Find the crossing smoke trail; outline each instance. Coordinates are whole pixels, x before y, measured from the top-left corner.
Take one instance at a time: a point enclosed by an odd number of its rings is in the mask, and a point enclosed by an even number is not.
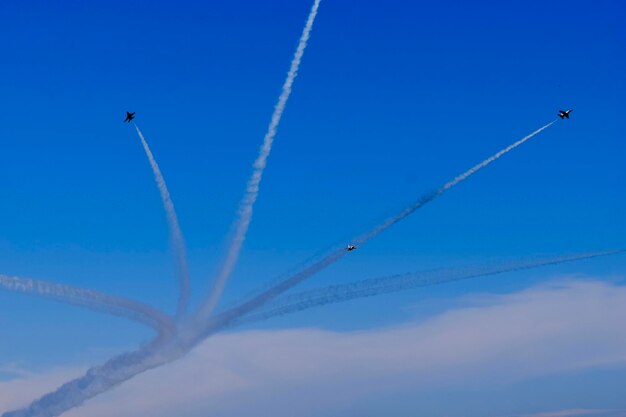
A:
[[[180,291],[177,309],[177,318],[185,314],[190,296],[190,283],[186,252],[184,239],[170,194],[163,176],[159,167],[139,127],[134,122],[134,125],[152,169],[166,214],[169,228],[171,244],[175,255],[175,260],[177,265]]]
[[[101,366],[92,368],[81,377],[67,383],[54,392],[44,396],[25,409],[4,413],[1,417],[55,417],[93,397],[108,390],[141,373],[175,360],[185,355],[194,345],[230,324],[239,324],[244,313],[242,308],[235,308],[219,315],[212,317],[201,333],[197,327],[180,332],[184,336],[170,344],[154,343],[136,351],[119,355]],[[324,289],[304,292],[287,298],[281,309],[269,310],[253,316],[249,316],[247,321],[267,319],[274,316],[286,314],[334,302],[338,302],[361,297],[373,296],[389,292],[452,281],[509,272],[622,253],[626,250],[608,251],[551,258],[535,261],[521,262],[508,267],[488,269],[466,274],[460,273],[438,278],[434,275],[425,279],[423,275],[415,274],[363,281],[350,284],[329,287]],[[293,304],[289,304],[289,300],[295,300]]]
[[[334,251],[321,260],[309,266],[241,304],[212,317],[197,315],[180,329],[175,339],[159,341],[136,351],[119,355],[103,365],[92,368],[84,375],[63,385],[55,391],[42,397],[23,409],[4,413],[1,417],[56,417],[87,400],[116,386],[148,370],[180,358],[201,341],[222,329],[235,323],[239,319],[259,309],[285,292],[342,258],[347,252],[342,248]],[[495,154],[447,183],[435,191],[422,197],[413,204],[371,231],[356,239],[356,243],[361,244],[376,236],[469,177],[553,124],[555,120]]]
[[[626,250],[607,251],[514,262],[506,266],[494,267],[481,267],[468,270],[441,270],[416,273],[410,273],[360,281],[339,285],[334,285],[314,290],[306,291],[281,298],[260,312],[238,319],[236,324],[251,323],[327,305],[342,302],[412,289],[436,285],[458,281],[502,274],[516,271],[525,270],[612,255],[621,254]]]
[[[172,320],[164,314],[150,306],[142,303],[121,297],[112,296],[97,291],[37,280],[21,278],[12,276],[0,275],[0,288],[9,291],[38,296],[88,308],[94,310],[127,318],[148,325],[163,334],[174,332],[174,328]]]
[[[174,360],[185,354],[196,344],[207,336],[219,330],[226,319],[230,319],[231,315],[207,321],[224,288],[226,282],[235,264],[252,216],[252,209],[257,197],[259,186],[276,131],[292,87],[321,0],[315,0],[302,35],[263,143],[239,210],[239,217],[228,255],[212,291],[197,315],[205,319],[193,323],[193,328],[181,328],[177,339],[159,340],[136,351],[119,355],[109,361],[104,365],[92,368],[84,375],[63,385],[55,391],[40,398],[24,409],[5,413],[1,417],[55,417],[81,404],[88,399],[106,391],[136,375]],[[173,241],[181,243],[176,250],[180,264],[186,268],[184,253],[183,241],[170,197],[157,164],[139,128],[135,125],[154,172],[168,216]],[[178,316],[184,311],[188,297],[188,285],[181,279],[181,298],[179,303]],[[205,323],[201,327],[198,323]]]
[[[237,307],[233,308],[219,316],[225,325],[230,325],[233,321],[258,309],[290,289],[341,259],[348,253],[343,247],[330,252],[327,256],[289,277]],[[507,153],[521,145],[556,122],[558,120],[554,120],[503,149],[446,183],[434,191],[423,196],[414,203],[370,231],[353,240],[353,244],[360,245],[375,237],[411,214],[428,203],[443,195],[444,193],[495,161]]]
[[[199,317],[209,317],[217,304],[225,287],[226,283],[234,268],[238,258],[252,218],[254,205],[258,196],[260,184],[280,121],[291,92],[317,13],[321,0],[315,0],[308,17],[284,83],[282,87],[282,91],[276,104],[258,156],[253,165],[253,172],[248,181],[245,193],[238,210],[238,217],[235,224],[232,238],[224,262],[214,283],[210,294],[199,311]]]

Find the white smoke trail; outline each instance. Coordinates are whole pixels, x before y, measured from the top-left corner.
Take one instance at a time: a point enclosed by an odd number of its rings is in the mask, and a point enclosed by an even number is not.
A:
[[[355,245],[359,245],[368,241],[426,204],[439,197],[452,188],[465,180],[471,176],[489,165],[510,151],[518,147],[555,123],[559,119],[556,119],[547,124],[521,139],[503,149],[459,175],[431,193],[425,195],[413,204],[394,216],[390,218],[377,227],[358,238],[353,241]]]
[[[521,145],[557,121],[556,119],[496,153],[453,179],[431,193],[425,195],[396,215],[385,221],[380,225],[352,241],[355,245],[360,245],[375,237],[428,203],[443,195],[444,193],[495,161],[507,153]],[[319,261],[311,265],[264,291],[258,295],[221,315],[220,320],[228,321],[227,325],[238,318],[260,308],[264,305],[300,283],[333,264],[345,256],[348,252],[342,247],[331,252]]]
[[[255,322],[327,305],[342,302],[412,289],[477,278],[542,267],[619,254],[623,254],[625,250],[608,251],[588,253],[531,260],[516,261],[503,266],[487,267],[483,266],[469,269],[439,270],[416,273],[410,273],[381,278],[371,279],[306,291],[280,298],[266,308],[256,313],[240,318],[235,324]]]
[[[241,324],[240,319],[244,316],[241,310],[236,308],[212,318],[211,323],[200,332],[198,328],[187,329],[190,333],[170,343],[154,343],[136,351],[119,355],[101,366],[92,368],[84,375],[65,384],[55,391],[42,397],[24,409],[5,413],[1,417],[55,417],[93,397],[108,390],[141,373],[178,359],[183,356],[196,344],[212,334],[232,324]],[[420,274],[408,274],[329,287],[318,290],[308,291],[286,298],[284,305],[247,317],[245,322],[262,320],[332,303],[424,286],[509,272],[623,253],[624,249],[550,258],[539,260],[514,263],[506,267],[479,270],[472,272],[457,271],[445,276],[434,274],[427,276]]]
[[[98,291],[74,287],[67,285],[17,277],[13,276],[0,275],[0,288],[9,291],[53,299],[62,302],[85,307],[90,309],[131,319],[152,327],[160,333],[169,334],[175,330],[172,320],[164,314],[148,305],[122,297],[112,296]]]
[[[190,283],[184,237],[181,230],[172,199],[161,171],[139,127],[134,123],[137,132],[152,169],[154,176],[166,214],[169,228],[171,244],[175,255],[175,261],[177,266],[180,291],[177,309],[177,317],[182,317],[186,311],[190,294]]]
[[[5,413],[1,417],[55,417],[116,386],[141,373],[173,361],[183,356],[197,343],[214,333],[232,324],[262,320],[311,308],[358,298],[374,296],[386,293],[454,281],[506,273],[514,271],[623,253],[625,250],[608,251],[549,258],[532,261],[522,261],[503,267],[487,267],[473,271],[441,271],[429,274],[410,274],[363,281],[304,292],[285,298],[284,303],[279,302],[278,306],[247,317],[233,310],[213,317],[210,325],[200,332],[198,328],[186,329],[190,333],[176,340],[154,343],[135,351],[116,356],[103,365],[92,368],[82,376],[65,384],[55,391],[40,398],[24,409]],[[181,333],[185,334],[185,328]]]
[[[216,316],[210,317],[198,315],[183,328],[178,329],[177,338],[161,340],[137,351],[120,355],[112,359],[104,365],[92,368],[84,375],[63,385],[55,391],[40,398],[27,407],[20,410],[4,413],[1,417],[56,417],[64,412],[81,404],[88,399],[108,390],[140,373],[172,361],[184,355],[198,343],[213,334],[237,322],[237,320],[259,309],[300,283],[339,260],[348,252],[342,248],[332,252],[321,260],[313,264],[264,291],[258,295]],[[444,185],[437,190],[421,198],[415,203],[355,241],[363,243],[379,234],[429,202],[440,196],[448,190],[531,138],[555,122],[553,121],[524,138],[505,148]]]
[[[22,410],[4,413],[2,417],[55,417],[97,395],[108,390],[140,373],[178,358],[210,333],[210,328],[214,332],[220,328],[220,321],[214,321],[208,326],[187,329],[186,339],[170,342],[161,340],[137,351],[117,356],[102,366],[92,368],[83,376],[65,384],[55,391],[41,398]],[[235,264],[252,216],[252,208],[257,197],[259,186],[276,131],[292,87],[321,0],[315,0],[314,4],[308,19],[281,94],[277,103],[259,155],[254,165],[254,171],[248,183],[246,193],[239,210],[239,218],[228,256],[220,274],[223,278],[216,280],[216,284],[203,309],[205,317],[209,316],[214,306],[219,300],[227,279]],[[173,241],[183,242],[178,224],[168,192],[159,169],[139,128],[135,125],[154,172],[168,216]],[[184,245],[178,245],[179,259],[184,259]],[[188,302],[183,298],[184,290],[181,284],[181,301],[178,306],[185,306]]]
[[[138,374],[176,359],[172,357],[166,357],[160,353],[155,343],[134,351],[119,355],[111,359],[103,365],[91,368],[82,376],[64,384],[56,390],[43,396],[23,409],[3,413],[1,417],[57,417],[71,409],[79,406],[87,400],[107,391]]]
[[[313,25],[321,0],[315,0],[309,14],[281,92],[273,113],[258,156],[253,165],[253,172],[247,183],[246,191],[238,209],[238,217],[235,223],[233,234],[224,262],[214,282],[212,290],[199,312],[200,317],[208,317],[218,303],[227,281],[233,270],[237,261],[253,215],[253,208],[258,196],[260,184],[280,121],[291,92]]]

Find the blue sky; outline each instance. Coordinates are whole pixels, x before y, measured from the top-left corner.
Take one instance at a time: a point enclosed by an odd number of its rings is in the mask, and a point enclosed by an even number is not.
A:
[[[626,224],[621,215],[626,209],[622,99],[626,96],[625,7],[620,1],[583,2],[414,2],[391,0],[381,3],[324,0],[272,152],[242,257],[225,296],[225,302],[236,300],[320,251],[346,241],[497,150],[552,120],[558,108],[573,107],[572,120],[559,123],[315,278],[305,287],[443,266],[483,263],[538,254],[555,254],[623,247]],[[278,0],[267,3],[241,0],[226,2],[62,2],[34,1],[0,4],[0,37],[2,41],[0,124],[0,273],[54,280],[130,296],[172,311],[177,297],[165,220],[151,173],[133,129],[122,122],[125,110],[133,111],[165,175],[187,239],[196,302],[206,292],[221,256],[233,217],[310,5],[308,1]],[[29,369],[98,361],[149,338],[149,332],[127,322],[27,297],[0,292],[0,340],[0,363],[18,363]],[[340,331],[360,330],[424,319],[454,306],[458,297],[471,293],[512,293],[557,276],[580,274],[619,282],[624,273],[623,256],[510,275],[508,279],[486,279],[352,303],[263,324],[263,328],[311,326]]]

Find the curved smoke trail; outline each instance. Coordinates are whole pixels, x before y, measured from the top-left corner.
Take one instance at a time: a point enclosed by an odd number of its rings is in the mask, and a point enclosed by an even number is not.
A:
[[[172,199],[161,171],[142,133],[137,124],[133,122],[147,157],[151,166],[166,214],[169,228],[171,244],[175,255],[175,261],[177,266],[180,291],[177,309],[177,316],[179,318],[185,314],[189,300],[190,292],[190,283],[184,237],[181,230]]]
[[[255,311],[293,287],[342,258],[347,252],[342,248],[334,251],[321,260],[311,265],[264,291],[258,295],[218,315],[210,317],[198,315],[179,330],[175,338],[157,341],[147,347],[115,357],[104,365],[92,368],[84,375],[63,385],[55,391],[40,398],[27,407],[20,410],[4,413],[1,417],[55,417],[93,397],[112,388],[133,377],[148,370],[172,361],[182,356],[207,337],[232,324],[242,317]],[[424,196],[395,216],[355,240],[356,243],[363,243],[379,234],[434,199],[534,136],[554,123],[553,121],[476,165],[434,191]]]
[[[199,311],[199,317],[208,318],[217,304],[225,287],[226,283],[234,268],[237,261],[253,215],[253,208],[258,196],[260,184],[280,121],[291,92],[313,25],[321,0],[315,0],[308,17],[284,83],[282,87],[282,91],[276,104],[258,156],[253,165],[253,172],[247,183],[246,191],[238,209],[238,217],[235,224],[232,238],[223,264],[218,275],[215,280],[210,294]]]
[[[364,280],[340,285],[334,285],[322,288],[298,293],[280,298],[266,308],[254,314],[242,318],[235,324],[241,324],[265,320],[275,317],[281,316],[331,304],[418,288],[471,279],[542,267],[625,253],[625,250],[606,251],[548,258],[513,262],[506,266],[494,267],[479,267],[471,269],[440,270],[415,273],[400,274],[387,277]]]
[[[241,324],[242,308],[235,308],[212,318],[200,332],[197,326],[182,330],[181,335],[178,339],[163,343],[154,343],[132,352],[121,354],[101,366],[91,368],[82,376],[65,384],[55,391],[42,397],[25,409],[4,413],[1,417],[55,417],[69,410],[141,373],[173,361],[183,356],[200,341],[231,324]],[[445,277],[433,275],[427,278],[422,274],[409,274],[328,287],[318,290],[308,291],[285,298],[284,304],[277,308],[268,310],[247,318],[244,322],[261,320],[328,304],[362,297],[366,297],[423,286],[515,271],[621,253],[626,250],[609,251],[550,258],[541,260],[522,262],[501,268],[486,269],[469,273],[457,272]]]
[[[0,275],[0,288],[9,291],[53,299],[58,301],[88,308],[94,310],[127,318],[149,326],[153,328],[162,334],[168,334],[174,331],[173,321],[166,315],[148,305],[122,297],[112,296],[97,291],[69,286],[67,285],[17,277],[13,276]]]

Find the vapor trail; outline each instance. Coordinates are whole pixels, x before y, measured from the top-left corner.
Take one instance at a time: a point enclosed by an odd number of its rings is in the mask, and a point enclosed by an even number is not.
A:
[[[108,390],[141,373],[175,360],[183,356],[196,344],[230,324],[237,324],[247,307],[242,306],[213,317],[201,330],[197,325],[182,330],[180,338],[168,342],[154,343],[132,352],[121,354],[102,365],[90,369],[82,376],[65,384],[55,391],[40,398],[24,409],[5,413],[1,417],[55,417],[93,397]],[[389,292],[452,281],[515,271],[615,254],[624,253],[624,250],[608,251],[551,258],[535,261],[521,262],[504,267],[480,270],[474,273],[459,273],[444,277],[434,275],[427,277],[421,274],[410,274],[329,287],[318,290],[304,292],[286,298],[280,308],[271,309],[249,317],[246,321],[259,320],[290,313],[335,302],[346,301],[355,298],[373,296]]]
[[[228,325],[240,318],[260,308],[283,293],[343,258],[348,252],[342,247],[331,252],[319,261],[305,268],[301,271],[287,278],[253,298],[221,314],[218,318]],[[556,122],[554,120],[496,153],[443,185],[434,191],[425,195],[396,215],[385,221],[380,225],[353,240],[356,245],[360,245],[375,237],[428,203],[436,199],[452,188],[512,150],[516,148]]]
[[[280,121],[291,92],[313,25],[318,9],[321,0],[315,0],[302,33],[278,100],[275,106],[268,129],[264,137],[263,142],[253,166],[253,172],[248,181],[245,193],[238,210],[238,214],[230,244],[227,251],[226,257],[218,275],[215,280],[211,292],[199,311],[199,317],[208,317],[218,303],[227,281],[233,270],[237,261],[253,215],[253,208],[258,196],[260,184]]]
[[[394,216],[390,218],[377,227],[354,240],[355,245],[363,244],[403,219],[421,207],[439,197],[452,188],[465,180],[471,176],[489,165],[507,153],[521,145],[556,122],[559,119],[556,119],[505,148],[459,175],[436,190],[423,196],[413,204]]]
[[[92,368],[84,375],[63,385],[55,391],[40,398],[27,407],[20,410],[4,413],[1,417],[56,417],[64,412],[81,404],[88,399],[108,390],[138,374],[172,361],[184,355],[197,344],[206,338],[224,328],[237,322],[237,320],[257,310],[293,287],[342,258],[347,252],[342,248],[334,251],[321,260],[311,265],[246,301],[218,315],[210,317],[199,314],[179,329],[175,339],[159,340],[148,346],[133,352],[119,355],[103,365]],[[551,125],[554,121],[509,146],[445,184],[437,190],[426,195],[398,214],[359,238],[355,239],[355,243],[363,243],[379,234],[415,211],[422,206],[440,196],[448,190],[516,147],[520,145]],[[206,312],[211,312],[211,308],[200,310]]]
[[[181,230],[172,199],[161,171],[153,155],[149,146],[137,124],[133,122],[147,157],[151,166],[166,214],[168,223],[171,243],[175,257],[175,261],[177,266],[180,291],[177,309],[177,316],[179,318],[185,314],[190,296],[190,283],[184,237]]]
[[[9,291],[53,299],[58,301],[88,308],[94,310],[127,318],[149,326],[161,333],[170,333],[174,331],[173,322],[168,316],[148,305],[122,297],[112,296],[97,291],[69,286],[67,285],[17,277],[13,276],[0,275],[0,288]]]
[[[56,390],[39,398],[23,409],[5,412],[1,417],[56,417],[71,409],[79,406],[87,400],[107,391],[138,374],[171,361],[173,358],[160,355],[154,343],[134,351],[119,355],[111,359],[103,365],[91,368],[82,376],[64,384]]]
[[[23,409],[5,413],[1,417],[55,417],[81,404],[88,399],[108,390],[140,373],[174,360],[188,352],[193,346],[209,335],[219,330],[231,315],[217,319],[195,321],[180,328],[176,339],[160,339],[147,346],[133,352],[120,354],[103,365],[89,369],[86,374],[63,385],[53,392],[42,397]],[[299,67],[311,30],[321,0],[315,0],[304,29],[280,96],[274,110],[271,121],[258,157],[253,166],[253,173],[247,184],[246,193],[240,205],[234,235],[225,261],[211,293],[200,310],[198,317],[208,318],[219,299],[229,276],[235,264],[251,220],[253,206],[258,195],[259,186],[277,129]],[[166,185],[152,154],[139,128],[135,125],[153,170],[168,217],[172,239],[177,255],[181,277],[188,277],[182,235]],[[184,312],[188,298],[188,279],[181,279],[181,295],[178,312],[179,317]]]
[[[517,271],[525,270],[611,255],[622,254],[626,250],[613,250],[540,259],[512,262],[505,266],[479,267],[471,269],[440,270],[396,275],[388,277],[364,280],[340,285],[334,285],[322,288],[298,293],[280,298],[263,310],[238,320],[237,324],[260,321],[275,317],[298,312],[313,308],[360,298],[370,297],[385,294],[457,281],[496,275]]]

